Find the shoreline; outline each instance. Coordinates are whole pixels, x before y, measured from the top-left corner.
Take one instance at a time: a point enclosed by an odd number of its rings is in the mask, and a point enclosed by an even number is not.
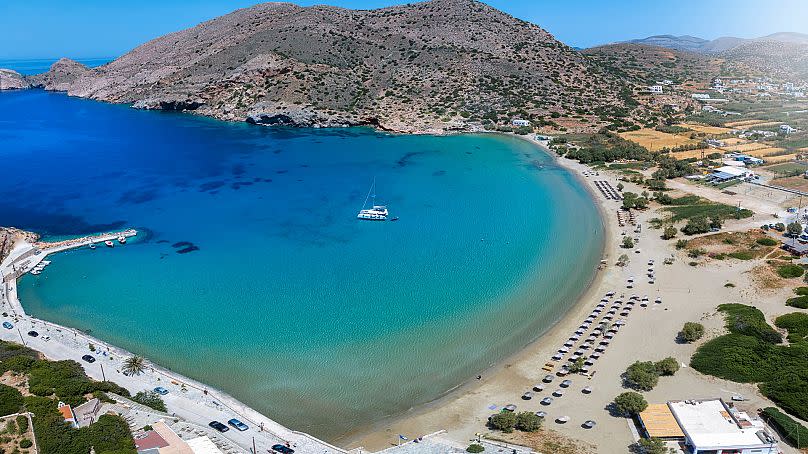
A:
[[[391,447],[384,441],[390,439],[392,433],[417,436],[415,433],[408,434],[400,431],[398,426],[408,426],[414,421],[439,412],[488,386],[496,386],[509,369],[516,368],[535,361],[537,354],[549,344],[555,345],[555,340],[561,333],[565,336],[571,326],[579,324],[575,321],[587,313],[589,309],[584,302],[600,299],[602,295],[607,269],[598,266],[589,281],[573,304],[552,324],[545,331],[510,355],[501,359],[480,373],[483,377],[480,381],[470,377],[443,395],[431,401],[412,408],[404,413],[392,416],[365,428],[361,428],[335,441],[348,449],[367,448],[373,451]],[[550,155],[555,163],[570,173],[586,191],[599,213],[604,237],[600,257],[606,261],[615,252],[618,245],[614,237],[618,228],[608,214],[606,202],[595,190],[591,183],[581,172],[589,169],[585,165],[560,157],[531,135],[524,136],[511,133],[477,131],[464,134],[491,134],[517,138],[529,142],[541,151]],[[457,437],[452,437],[455,427],[443,425],[441,429],[446,431],[448,437],[457,442]],[[484,425],[480,425],[480,431],[484,430]]]
[[[553,335],[570,320],[582,311],[582,302],[595,296],[596,291],[601,287],[604,271],[597,268],[588,283],[582,288],[579,296],[562,315],[534,340],[517,349],[514,353],[498,361],[485,369],[482,373],[486,380],[476,381],[470,377],[431,402],[420,404],[408,411],[374,423],[370,428],[360,428],[354,433],[349,433],[332,441],[342,446],[352,446],[354,442],[378,431],[381,426],[401,421],[413,416],[410,411],[416,414],[423,414],[453,401],[489,382],[488,377],[496,375],[514,364],[533,356],[533,349],[543,340]],[[503,134],[517,137],[532,143],[542,152],[550,154],[554,162],[570,172],[585,189],[598,210],[604,235],[600,258],[605,258],[614,245],[605,207],[583,175],[569,162],[564,162],[541,143],[528,137],[511,134]],[[230,403],[232,412],[239,414],[234,408],[239,408],[246,421],[253,423],[265,419],[272,424],[278,424],[224,392],[209,387],[197,381],[169,371],[152,363],[149,363],[155,372],[171,379],[186,383],[200,390],[205,389],[211,394],[220,395],[219,400]],[[87,342],[106,347],[108,351],[114,352],[119,356],[132,356],[129,352],[111,345],[75,329],[58,325],[26,316],[33,325],[40,324],[71,333],[76,337],[80,336]],[[296,436],[314,438],[308,435],[278,425],[277,432],[287,433],[287,437]],[[417,435],[432,433],[445,427],[438,425]],[[345,452],[344,449],[322,442],[336,452]]]

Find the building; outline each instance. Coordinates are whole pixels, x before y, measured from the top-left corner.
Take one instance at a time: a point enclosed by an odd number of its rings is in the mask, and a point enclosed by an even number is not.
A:
[[[702,93],[695,93],[691,95],[692,98],[698,100],[710,100],[711,98],[712,97],[708,94]]]
[[[780,132],[784,133],[785,134],[790,134],[796,132],[796,129],[786,124],[784,124],[780,126]]]
[[[662,94],[663,92],[663,86],[661,85],[653,85],[648,87],[648,92],[655,94]]]
[[[76,418],[70,405],[64,403],[60,401],[58,404],[58,410],[62,416],[65,422],[69,423],[72,427],[77,428],[79,427],[76,421]]]
[[[530,121],[522,119],[513,119],[512,122],[512,126],[522,127],[526,126],[530,126]]]
[[[715,139],[706,139],[706,144],[711,147],[724,147],[725,143],[723,141]]]
[[[684,441],[685,436],[667,404],[649,404],[647,408],[639,414],[639,422],[647,437],[652,438],[657,438],[668,441]]]
[[[197,437],[186,441],[179,437],[176,432],[163,421],[160,421],[152,425],[152,430],[144,431],[139,431],[133,434],[134,440],[138,454],[222,454],[222,451],[206,436]]]
[[[721,399],[674,401],[666,403],[684,435],[686,445],[692,454],[776,454],[780,452],[775,439],[766,429],[762,421],[729,406]]]
[[[85,427],[90,425],[96,421],[99,415],[102,406],[101,402],[98,398],[94,398],[76,407],[73,412],[77,427]]]
[[[752,175],[752,173],[744,168],[732,166],[723,166],[713,170],[711,174],[706,177],[706,180],[718,183],[726,182],[737,179],[743,179]]]

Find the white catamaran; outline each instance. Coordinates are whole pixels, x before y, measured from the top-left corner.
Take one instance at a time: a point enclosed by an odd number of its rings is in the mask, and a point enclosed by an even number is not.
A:
[[[375,177],[362,208],[356,217],[361,220],[370,220],[383,221],[387,219],[388,213],[387,206],[375,205],[375,200],[376,196],[375,191]],[[373,202],[372,208],[368,209],[365,208],[368,201],[372,196]]]

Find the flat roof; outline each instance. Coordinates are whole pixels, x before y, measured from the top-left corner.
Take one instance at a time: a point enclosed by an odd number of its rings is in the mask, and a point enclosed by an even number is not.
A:
[[[746,169],[733,166],[723,166],[714,170],[715,173],[724,173],[736,176],[741,176],[747,173]]]
[[[684,438],[685,436],[667,404],[650,404],[639,416],[646,431],[650,437],[659,438]]]
[[[691,443],[700,450],[705,449],[733,449],[761,447],[767,447],[774,444],[765,442],[758,436],[758,432],[762,431],[762,427],[751,424],[744,424],[743,428],[729,412],[728,407],[719,398],[710,400],[693,400],[668,402],[669,407],[684,433]],[[749,419],[744,419],[747,423]]]
[[[206,436],[202,436],[187,441],[187,443],[191,448],[194,454],[225,454],[220,450],[219,450],[213,442]]]

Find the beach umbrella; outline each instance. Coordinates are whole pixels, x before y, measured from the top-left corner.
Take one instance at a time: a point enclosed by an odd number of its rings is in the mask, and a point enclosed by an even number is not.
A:
[[[542,384],[535,384],[532,389],[537,392],[539,392],[543,391],[544,387],[544,385]]]
[[[517,409],[517,406],[513,404],[509,404],[504,407],[505,412],[506,411],[513,412]]]
[[[570,417],[568,416],[562,416],[558,418],[557,417],[556,422],[562,424],[567,423],[570,419]]]
[[[562,381],[560,385],[563,388],[569,387],[573,383],[572,380],[567,379],[567,380]]]
[[[582,389],[582,393],[587,394],[593,393],[591,387],[588,386]]]
[[[553,402],[553,398],[551,397],[545,397],[545,398],[541,400],[541,404],[544,405],[549,405]]]
[[[533,397],[533,393],[529,391],[527,391],[522,395],[522,399],[525,400],[531,400]]]
[[[582,425],[583,428],[589,429],[593,428],[596,424],[596,422],[592,420],[586,420]]]
[[[561,389],[557,389],[551,394],[556,397],[562,397],[564,393],[565,392]]]
[[[554,377],[552,375],[548,374],[549,375],[545,375],[545,378],[544,376],[543,381],[548,383],[553,381]]]
[[[543,411],[538,411],[534,414],[539,417],[542,418],[546,417],[547,413]]]

